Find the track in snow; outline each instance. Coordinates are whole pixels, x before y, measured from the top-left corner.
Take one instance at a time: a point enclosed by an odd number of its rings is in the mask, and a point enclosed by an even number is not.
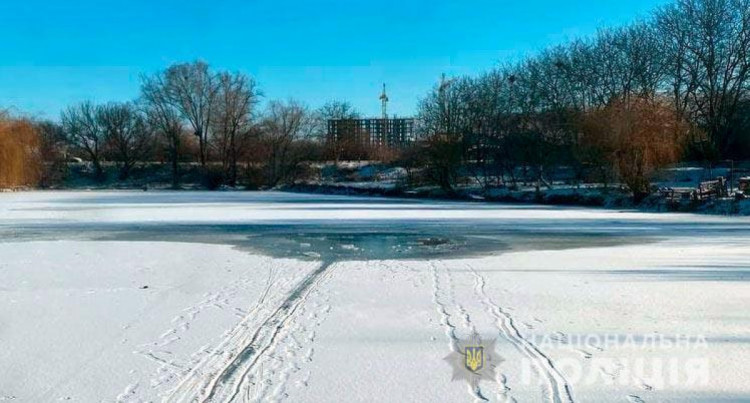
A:
[[[474,327],[469,316],[461,305],[456,302],[452,275],[450,270],[446,267],[444,269],[447,279],[447,287],[440,280],[437,266],[434,261],[430,261],[429,264],[432,278],[433,290],[432,301],[436,306],[437,310],[441,317],[441,324],[444,328],[446,336],[449,338],[449,347],[452,352],[459,352],[458,339],[456,332],[456,326],[452,321],[453,314],[448,311],[452,308],[457,310],[456,314],[463,319],[463,325],[469,334],[475,331]],[[483,395],[480,387],[473,388],[470,384],[468,390],[469,394],[477,401],[488,401],[489,399]],[[441,294],[444,294],[441,298]]]
[[[248,373],[252,370],[261,356],[274,346],[279,335],[299,308],[305,301],[310,294],[326,277],[332,264],[325,261],[319,268],[315,270],[302,280],[281,304],[262,324],[255,332],[249,343],[243,347],[241,351],[212,381],[203,402],[210,402],[222,396],[218,401],[232,401],[237,397]],[[267,329],[271,332],[262,337]]]
[[[555,367],[551,359],[546,355],[535,345],[522,336],[515,324],[512,316],[500,306],[493,302],[485,290],[485,279],[476,269],[467,263],[466,266],[473,275],[475,280],[474,289],[476,295],[480,298],[488,313],[493,316],[499,329],[505,338],[518,350],[529,358],[537,368],[547,384],[550,395],[550,402],[555,403],[573,403],[573,398],[570,386],[560,372]]]
[[[333,264],[325,262],[301,279],[270,312],[266,300],[269,295],[269,290],[274,287],[270,273],[266,290],[256,305],[236,328],[229,332],[226,339],[221,344],[221,350],[238,351],[223,359],[221,355],[213,355],[212,360],[221,359],[221,368],[212,371],[210,363],[195,368],[166,396],[165,401],[178,401],[205,402],[242,400],[240,394],[250,373],[266,354],[273,351],[281,337],[288,329],[295,316],[311,294],[330,274]],[[262,322],[256,325],[252,324],[253,318],[264,313],[268,312]]]

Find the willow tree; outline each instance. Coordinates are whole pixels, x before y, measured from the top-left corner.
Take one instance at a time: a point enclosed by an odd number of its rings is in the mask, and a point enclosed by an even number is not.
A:
[[[42,164],[39,149],[39,139],[32,122],[24,119],[15,119],[0,111],[0,187],[32,186],[36,185],[41,172]]]
[[[583,125],[584,141],[602,151],[611,164],[620,179],[632,193],[634,199],[637,203],[650,193],[650,179],[657,170],[677,161],[681,157],[684,145],[693,128],[689,123],[682,119],[670,102],[664,99],[631,98],[613,101],[605,108],[588,113]]]

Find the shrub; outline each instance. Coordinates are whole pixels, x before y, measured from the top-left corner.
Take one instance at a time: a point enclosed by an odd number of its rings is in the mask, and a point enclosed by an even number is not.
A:
[[[220,188],[224,183],[224,176],[222,171],[220,168],[210,167],[204,167],[203,173],[201,179],[203,187],[209,190],[216,190]]]
[[[39,137],[32,123],[24,119],[13,119],[4,114],[0,116],[0,187],[35,186],[38,182],[42,167],[39,146]]]

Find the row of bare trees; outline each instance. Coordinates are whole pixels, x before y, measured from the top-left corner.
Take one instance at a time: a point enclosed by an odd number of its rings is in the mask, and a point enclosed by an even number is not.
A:
[[[74,153],[84,156],[92,165],[96,176],[101,177],[104,171],[102,164],[104,160],[116,162],[119,167],[119,179],[127,179],[135,164],[161,158],[170,164],[173,186],[178,187],[181,175],[180,167],[183,162],[197,161],[205,174],[219,177],[214,179],[231,186],[237,186],[241,176],[253,175],[260,184],[272,186],[295,175],[302,164],[312,158],[321,146],[311,141],[312,137],[319,137],[323,131],[324,109],[313,111],[296,101],[269,101],[264,111],[256,111],[261,94],[255,81],[243,73],[215,72],[203,61],[177,64],[151,75],[142,76],[141,96],[132,102],[96,105],[90,102],[84,102],[70,107],[62,113],[61,129]],[[192,153],[189,146],[197,142],[196,150]],[[325,108],[335,108],[336,102],[327,104]]]
[[[24,170],[24,179],[13,183],[51,185],[55,172],[65,170],[66,163],[80,157],[90,166],[94,179],[102,181],[108,178],[107,167],[114,163],[117,168],[117,180],[128,180],[138,164],[166,163],[170,168],[172,185],[177,188],[189,165],[198,165],[200,174],[213,186],[220,185],[274,186],[294,179],[307,172],[310,162],[324,159],[328,154],[323,145],[327,119],[356,114],[348,103],[333,100],[316,111],[295,100],[268,101],[264,109],[258,112],[257,107],[261,94],[254,80],[243,73],[215,72],[204,62],[177,64],[151,75],[143,75],[140,96],[133,101],[98,104],[88,101],[71,106],[62,112],[60,122],[30,120],[2,115],[3,129],[9,133],[1,135],[0,144],[13,143],[14,147],[6,146],[3,161],[16,161],[3,164],[4,175],[21,178],[12,164],[36,168]],[[22,138],[32,143],[34,147],[20,143]],[[20,155],[15,149],[33,150]]]
[[[485,187],[506,180],[514,181],[519,169],[535,177],[538,185],[544,184],[545,169],[557,165],[570,166],[580,178],[597,174],[600,180],[619,179],[627,183],[637,196],[648,192],[648,175],[657,167],[684,157],[713,159],[750,157],[750,4],[750,0],[678,0],[673,4],[657,10],[649,20],[621,28],[602,29],[595,36],[545,50],[538,55],[513,65],[503,66],[476,77],[462,77],[439,84],[421,102],[419,108],[423,146],[421,155],[433,180],[447,190],[452,189],[461,174],[470,173]]]
[[[180,147],[184,131],[190,131],[198,140],[198,158],[201,166],[205,167],[211,155],[217,156],[222,166],[223,174],[230,185],[237,185],[238,165],[248,146],[248,141],[253,131],[254,108],[259,99],[260,93],[254,80],[245,74],[225,72],[214,73],[206,63],[198,61],[191,63],[177,64],[153,75],[143,77],[141,90],[142,94],[140,101],[147,119],[165,146],[172,166],[173,183],[176,187],[179,176]]]
[[[85,102],[70,107],[62,113],[61,119],[63,131],[67,136],[71,145],[86,155],[93,165],[96,176],[100,178],[103,174],[102,161],[108,157],[119,164],[120,168],[119,179],[126,179],[134,165],[138,162],[144,160],[153,147],[153,141],[145,115],[140,112],[134,104],[128,103],[112,103],[100,105],[95,105],[90,102]]]
[[[617,180],[627,184],[638,197],[648,192],[648,178],[657,167],[684,158],[703,158],[709,160],[750,158],[750,0],[679,0],[656,11],[650,19],[625,27],[600,30],[595,36],[547,49],[534,57],[475,76],[442,81],[418,104],[421,144],[405,152],[401,161],[412,171],[424,171],[431,180],[451,192],[459,181],[472,177],[485,188],[532,178],[537,187],[549,186],[549,171],[561,166],[571,169],[577,181],[593,180],[606,183]],[[131,102],[96,105],[88,101],[68,108],[61,116],[61,125],[49,122],[32,122],[31,128],[39,135],[38,152],[24,154],[44,159],[70,155],[82,156],[91,163],[96,177],[104,176],[103,160],[117,162],[120,180],[128,177],[139,162],[158,161],[170,164],[172,185],[179,186],[183,164],[196,163],[204,173],[214,175],[219,182],[234,186],[252,176],[255,183],[271,186],[298,177],[310,161],[350,159],[393,158],[392,152],[364,149],[357,137],[325,138],[329,119],[356,119],[360,114],[347,102],[333,101],[314,111],[296,101],[268,101],[264,110],[257,110],[261,93],[252,77],[239,72],[216,71],[202,61],[177,64],[142,78],[140,96]]]

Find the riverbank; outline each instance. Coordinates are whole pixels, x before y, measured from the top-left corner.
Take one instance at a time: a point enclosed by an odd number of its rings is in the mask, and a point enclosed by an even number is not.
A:
[[[750,215],[750,200],[716,199],[699,202],[687,201],[672,203],[657,195],[652,195],[635,204],[632,197],[627,191],[618,188],[590,187],[591,186],[557,188],[536,190],[532,189],[519,190],[495,189],[485,192],[474,189],[459,189],[452,193],[448,193],[436,187],[407,188],[388,184],[358,182],[353,184],[300,183],[282,186],[277,190],[300,193],[359,196],[369,196],[401,198],[468,201],[494,203],[534,204],[590,207],[599,207],[613,209],[634,209],[650,212],[678,212],[721,215]]]
[[[648,212],[677,212],[720,215],[750,215],[750,199],[736,200],[732,198],[712,199],[703,201],[683,200],[671,202],[655,193],[635,204],[630,193],[619,187],[594,184],[568,185],[555,185],[550,188],[544,187],[538,190],[531,186],[515,188],[495,188],[485,191],[477,186],[458,187],[454,192],[448,193],[436,186],[406,187],[401,179],[371,180],[361,180],[349,181],[319,180],[299,181],[293,184],[276,186],[273,190],[297,193],[383,197],[409,199],[465,201],[475,202],[596,207],[612,209],[633,209]],[[179,189],[172,188],[169,177],[166,173],[152,167],[138,168],[132,177],[125,181],[96,181],[78,172],[57,185],[43,190],[66,191],[84,190],[89,191],[123,190],[164,191],[170,190],[191,191],[209,190],[214,191],[234,191],[257,190],[243,186],[233,187],[206,182],[195,167],[184,168]],[[0,192],[33,191],[39,189],[31,187],[18,187],[11,189],[0,189]],[[657,182],[659,186],[684,185],[684,181]]]

